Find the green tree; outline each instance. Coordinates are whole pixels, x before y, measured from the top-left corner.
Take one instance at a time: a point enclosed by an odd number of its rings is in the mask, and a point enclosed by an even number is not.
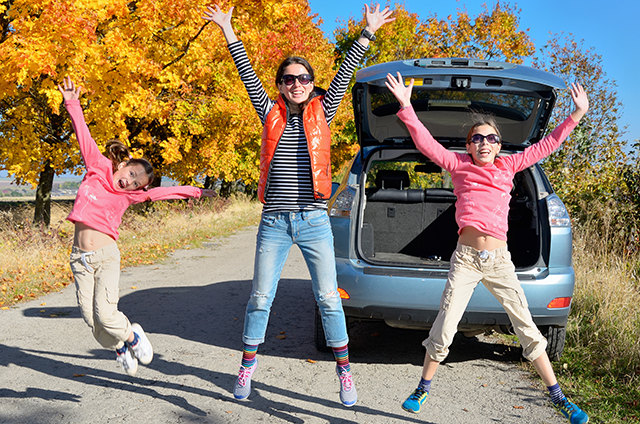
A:
[[[608,79],[604,70],[601,56],[596,53],[593,48],[585,48],[582,41],[576,41],[573,35],[564,36],[556,34],[539,51],[539,56],[534,59],[534,66],[564,77],[566,83],[577,82],[581,83],[589,95],[590,107],[588,112],[560,149],[545,160],[543,165],[554,187],[570,208],[575,218],[583,219],[590,209],[584,207],[585,202],[617,202],[626,189],[621,176],[628,159],[625,149],[627,143],[624,139],[624,133],[619,126],[623,106],[618,99],[615,81]],[[569,115],[574,107],[568,90],[559,91],[553,115],[548,127],[549,132]]]

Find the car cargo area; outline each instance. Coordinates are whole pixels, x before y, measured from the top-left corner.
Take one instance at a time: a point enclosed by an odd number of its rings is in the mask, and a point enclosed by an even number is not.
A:
[[[360,253],[367,262],[380,265],[387,265],[444,268],[448,269],[450,257],[455,249],[458,237],[455,219],[455,196],[447,173],[419,153],[398,153],[383,149],[375,154],[367,169],[360,231],[359,242]],[[509,217],[508,245],[515,268],[527,268],[537,263],[540,258],[541,234],[538,226],[536,193],[530,169],[515,175]]]

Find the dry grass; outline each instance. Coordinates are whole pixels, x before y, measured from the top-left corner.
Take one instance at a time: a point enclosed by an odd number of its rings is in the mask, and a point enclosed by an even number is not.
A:
[[[567,331],[567,342],[561,362],[557,366],[558,379],[565,392],[573,397],[591,416],[590,422],[623,423],[640,421],[640,289],[639,281],[640,257],[639,252],[630,252],[624,239],[615,240],[615,231],[602,231],[603,227],[586,223],[574,229],[574,268],[576,275],[576,284]]]
[[[72,239],[73,226],[67,222],[49,229],[31,226],[30,222],[33,214],[33,209],[29,204],[25,203],[10,209],[0,211],[0,306],[4,306],[35,297],[62,288],[70,283],[70,273],[68,263],[69,252]],[[56,220],[68,211],[68,205],[55,203],[52,207],[52,215]]]
[[[587,229],[578,229],[574,244],[574,254],[576,278],[575,301],[572,311],[569,332],[571,344],[575,346],[590,346],[590,362],[602,372],[615,374],[628,381],[637,383],[640,378],[640,292],[634,264],[639,263],[640,259],[636,254],[624,257],[610,254],[603,239]]]
[[[50,228],[35,227],[30,224],[33,214],[33,205],[28,203],[5,205],[0,212],[0,307],[5,308],[22,301],[31,299],[66,286],[73,282],[68,262],[73,239],[73,225],[65,220],[72,206],[72,202],[53,202],[51,211],[52,215]],[[210,238],[228,235],[241,228],[259,223],[260,205],[245,198],[238,197],[230,201],[222,199],[204,199],[197,201],[158,202],[130,208],[123,218],[118,243],[121,253],[123,267],[139,264],[149,264],[164,257],[173,250],[200,243]]]

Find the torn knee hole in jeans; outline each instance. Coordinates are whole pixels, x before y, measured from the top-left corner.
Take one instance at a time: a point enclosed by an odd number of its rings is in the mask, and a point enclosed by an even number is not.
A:
[[[268,294],[260,292],[256,291],[253,291],[251,295],[252,297],[257,298],[266,298]]]
[[[319,296],[319,299],[322,301],[335,297],[339,294],[335,290]]]

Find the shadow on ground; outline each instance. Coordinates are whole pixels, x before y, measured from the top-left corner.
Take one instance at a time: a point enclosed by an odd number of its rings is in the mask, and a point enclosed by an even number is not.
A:
[[[251,288],[251,281],[242,280],[217,283],[206,286],[156,288],[136,291],[121,297],[119,307],[132,321],[141,323],[147,332],[172,335],[183,339],[225,348],[240,350],[245,308]],[[313,336],[315,305],[309,280],[282,279],[274,302],[265,342],[260,348],[260,354],[284,357],[330,359],[332,354],[318,352],[315,348]],[[392,328],[381,322],[354,322],[350,327],[350,358],[354,362],[422,365],[425,350],[420,343],[429,333],[425,331]],[[521,349],[457,335],[446,362],[452,363],[478,359],[488,359],[500,361],[518,361],[521,357]],[[81,319],[77,307],[51,309],[30,308],[24,311],[25,316]]]

